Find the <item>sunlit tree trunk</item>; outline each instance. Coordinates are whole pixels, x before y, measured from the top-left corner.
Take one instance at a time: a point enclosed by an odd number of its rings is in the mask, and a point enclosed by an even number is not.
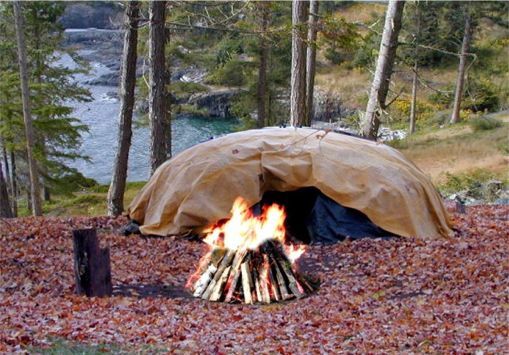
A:
[[[17,203],[18,192],[17,183],[16,161],[15,155],[13,150],[10,151],[11,171],[11,176],[10,181],[11,179],[12,193],[11,198],[13,216],[16,217],[18,212]]]
[[[417,59],[415,59],[413,71],[412,90],[412,94],[410,110],[409,131],[410,135],[411,134],[415,132],[416,120],[416,111],[417,97],[418,75],[418,66]]]
[[[258,8],[261,12],[261,31],[259,43],[260,59],[258,75],[257,92],[257,127],[259,128],[264,127],[267,123],[267,72],[269,49],[267,38],[267,33],[269,22],[270,11],[268,2],[260,2]]]
[[[290,119],[291,126],[299,126],[305,121],[306,117],[306,34],[307,10],[308,2],[300,0],[292,0],[292,52],[291,75]]]
[[[471,16],[468,10],[469,9],[465,9],[465,15],[464,34],[461,47],[460,58],[458,69],[458,73],[455,92],[455,96],[453,106],[452,115],[449,123],[453,124],[459,122],[460,118],[461,103],[463,95],[467,57],[470,45],[472,33]]]
[[[33,131],[28,80],[28,76],[26,58],[26,51],[24,33],[23,31],[24,27],[21,3],[18,1],[13,2],[17,42],[20,73],[21,88],[23,112],[26,139],[27,157],[30,179],[30,195],[32,211],[33,215],[37,216],[42,215],[41,201],[40,196],[40,186],[36,162],[33,156],[32,149],[34,145],[34,135]]]
[[[0,162],[0,218],[12,218],[13,216],[11,209],[10,201],[8,192],[6,179],[4,179],[3,168],[1,161]]]
[[[151,1],[149,4],[149,20],[150,24],[149,33],[149,59],[150,63],[149,78],[150,91],[149,94],[149,116],[151,136],[151,173],[153,174],[158,167],[166,161],[169,149],[171,146],[170,136],[171,132],[170,121],[167,114],[166,85],[165,48],[166,36],[165,25],[166,1]]]
[[[317,17],[319,9],[319,0],[311,0],[309,8],[309,21],[308,36],[307,59],[306,63],[307,67],[306,73],[307,77],[306,84],[306,94],[307,102],[306,106],[307,114],[305,125],[310,126],[314,115],[313,105],[314,93],[314,86],[316,66],[316,50],[317,28]]]
[[[6,146],[4,140],[2,140],[2,152],[3,160],[5,168],[5,180],[9,194],[10,196],[11,194],[12,187],[12,183],[10,180],[10,171],[8,157]]]
[[[139,2],[135,1],[127,2],[125,17],[125,24],[124,45],[122,57],[122,68],[120,94],[121,104],[119,118],[118,145],[110,187],[108,193],[108,214],[111,216],[119,216],[124,210],[123,202],[127,177],[129,152],[131,144],[132,130],[132,121],[135,98],[136,69],[137,55],[138,30],[139,12]]]
[[[398,38],[401,27],[402,16],[404,5],[404,1],[390,0],[387,8],[384,27],[374,76],[370,92],[362,127],[362,133],[364,137],[375,140],[377,136],[380,123],[380,110],[386,109],[386,101],[398,43]]]
[[[421,27],[421,18],[420,5],[418,1],[415,5],[416,7],[416,29],[415,33],[414,58],[413,74],[412,87],[412,93],[410,110],[409,125],[409,135],[415,132],[416,125],[417,105],[418,74],[419,60],[419,46]]]

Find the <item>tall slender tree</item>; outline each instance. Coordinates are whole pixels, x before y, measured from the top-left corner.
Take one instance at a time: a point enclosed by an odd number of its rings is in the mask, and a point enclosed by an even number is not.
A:
[[[167,160],[168,153],[171,148],[171,130],[167,104],[166,91],[166,74],[165,55],[166,33],[165,29],[166,1],[150,1],[149,6],[149,60],[150,64],[149,71],[149,119],[151,135],[151,173],[153,174],[158,167]]]
[[[308,8],[308,2],[301,0],[292,0],[292,52],[291,75],[290,119],[291,125],[296,127],[304,123],[306,119],[306,38],[307,34],[306,27]]]
[[[268,92],[267,71],[269,52],[269,47],[267,38],[270,16],[269,2],[261,2],[257,4],[261,12],[260,25],[260,30],[261,32],[259,42],[260,61],[258,71],[257,94],[257,127],[259,128],[264,127],[267,123],[267,100]]]
[[[409,133],[411,134],[415,132],[416,126],[417,104],[418,77],[419,61],[419,52],[421,25],[421,18],[420,3],[418,0],[415,5],[415,21],[414,46],[414,54],[413,52],[414,59],[412,85],[411,103],[410,107],[409,128]]]
[[[364,137],[375,140],[377,136],[380,123],[380,111],[386,108],[386,102],[398,43],[398,38],[401,27],[402,15],[405,2],[398,0],[389,0],[381,42],[374,76],[369,96],[367,107],[362,126],[362,133]]]
[[[16,160],[13,149],[10,151],[11,171],[11,179],[10,177],[12,196],[11,194],[12,200],[11,199],[12,207],[13,216],[16,217],[18,212],[17,198],[18,196],[17,178],[16,167]]]
[[[7,183],[5,177],[4,179],[2,163],[0,160],[0,218],[12,218],[13,214],[11,208],[9,196],[7,188]]]
[[[317,31],[319,4],[319,0],[310,0],[309,11],[308,37],[307,58],[306,63],[307,67],[306,72],[306,91],[307,105],[306,103],[307,115],[305,124],[310,126],[314,115],[313,107],[314,93],[314,86],[316,67],[316,49]]]
[[[136,72],[137,53],[139,10],[139,1],[128,1],[126,7],[124,25],[125,23],[124,45],[122,57],[122,68],[120,94],[121,104],[119,118],[118,145],[117,150],[112,178],[108,194],[108,214],[111,216],[118,216],[124,211],[123,202],[127,176],[129,151],[131,143],[133,110],[135,101],[135,94]]]
[[[30,191],[32,206],[32,213],[36,216],[42,215],[40,195],[40,188],[38,172],[36,162],[33,156],[34,138],[30,102],[30,94],[28,84],[28,73],[26,59],[26,52],[23,21],[23,17],[21,5],[19,1],[13,2],[14,10],[14,16],[17,41],[20,76],[22,100],[23,112],[26,140],[26,148],[30,179]]]
[[[460,54],[459,55],[460,61],[459,59],[458,73],[456,85],[455,94],[452,113],[450,121],[451,125],[460,121],[460,117],[461,104],[463,95],[465,79],[467,59],[468,54],[470,46],[472,35],[472,18],[468,8],[468,3],[464,7],[464,14],[465,18],[464,23],[464,31]]]

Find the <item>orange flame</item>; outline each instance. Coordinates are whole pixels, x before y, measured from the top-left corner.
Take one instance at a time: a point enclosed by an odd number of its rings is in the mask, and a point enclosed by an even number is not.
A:
[[[232,216],[227,222],[210,230],[204,240],[208,244],[215,247],[222,247],[235,250],[242,249],[256,250],[260,245],[269,240],[275,240],[284,243],[286,233],[284,223],[286,215],[284,209],[277,204],[273,204],[264,210],[261,216],[253,216],[246,201],[239,197],[235,201],[231,210]]]

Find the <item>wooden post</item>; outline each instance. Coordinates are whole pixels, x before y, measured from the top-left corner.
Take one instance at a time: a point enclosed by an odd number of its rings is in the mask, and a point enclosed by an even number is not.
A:
[[[111,272],[109,248],[100,249],[95,229],[82,229],[78,230],[73,230],[74,264],[76,287],[76,293],[81,295],[84,294],[89,297],[96,297],[110,296],[112,293]]]

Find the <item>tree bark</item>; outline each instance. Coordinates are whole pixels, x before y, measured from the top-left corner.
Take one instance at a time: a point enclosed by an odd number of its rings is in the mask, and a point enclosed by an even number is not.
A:
[[[111,216],[119,216],[124,210],[123,202],[127,177],[129,150],[130,150],[132,133],[132,120],[135,97],[136,70],[139,14],[139,1],[129,1],[127,5],[125,16],[125,22],[124,47],[122,57],[122,68],[120,94],[121,104],[119,117],[118,140],[118,144],[111,184],[108,193],[108,214]]]
[[[7,183],[5,179],[4,178],[3,171],[3,167],[1,161],[0,162],[0,218],[12,218],[13,214],[11,208],[9,196],[7,188]]]
[[[149,20],[150,24],[149,35],[149,59],[150,63],[149,78],[150,91],[149,94],[149,116],[151,135],[151,173],[153,174],[158,167],[166,161],[169,148],[171,148],[170,123],[167,117],[166,97],[165,52],[164,54],[166,40],[165,29],[165,15],[166,1],[151,1],[149,5]]]
[[[319,9],[319,0],[311,0],[310,3],[309,17],[308,24],[309,22],[308,35],[307,60],[306,62],[307,66],[306,73],[306,93],[307,103],[306,105],[307,113],[305,125],[310,126],[314,115],[313,105],[314,95],[314,86],[316,66],[316,51],[317,29],[317,17]]]
[[[12,207],[13,217],[17,217],[18,210],[17,205],[18,190],[17,185],[16,162],[16,160],[15,155],[13,150],[10,151],[11,169],[11,175],[12,193],[11,198],[12,196],[11,204],[12,202]]]
[[[74,272],[75,270],[76,293],[80,295],[84,294],[89,297],[97,297],[110,296],[112,293],[111,270],[109,248],[99,249],[99,243],[95,229],[73,230]]]
[[[23,112],[26,140],[27,156],[30,179],[30,192],[32,204],[32,212],[34,216],[38,216],[42,215],[41,201],[40,196],[40,187],[37,167],[36,162],[33,156],[32,148],[34,145],[34,138],[30,102],[30,94],[28,84],[28,75],[26,59],[26,51],[24,33],[24,28],[21,3],[18,1],[13,2],[18,52],[18,56],[20,71],[20,75],[22,99]]]
[[[401,27],[402,14],[405,2],[397,0],[390,0],[387,8],[384,27],[374,77],[372,84],[362,127],[362,133],[364,137],[374,140],[377,136],[380,123],[380,110],[386,109],[386,101],[398,43],[398,38]]]
[[[472,31],[471,16],[467,9],[465,9],[465,15],[464,34],[462,42],[458,72],[457,80],[456,84],[455,95],[450,123],[453,124],[459,122],[460,120],[461,101],[462,101],[464,87],[465,77],[465,73],[467,61],[467,57],[471,41]]]
[[[292,0],[292,52],[291,75],[290,119],[290,124],[296,127],[304,123],[306,116],[306,34],[307,8],[308,2],[300,0]]]
[[[416,109],[417,97],[418,75],[418,63],[417,59],[415,59],[413,71],[412,92],[411,104],[410,109],[409,132],[411,134],[415,133],[416,117]]]
[[[421,27],[421,18],[420,5],[418,2],[415,4],[416,8],[416,29],[415,33],[414,60],[413,74],[412,87],[412,94],[410,110],[409,127],[409,134],[414,134],[416,126],[417,102],[418,76],[419,56],[419,46]]]
[[[4,140],[2,140],[2,151],[3,159],[5,167],[5,180],[9,194],[11,194],[12,187],[12,183],[10,180],[10,171],[8,158],[7,151]]]
[[[267,71],[269,49],[266,37],[269,23],[269,19],[270,13],[267,2],[259,2],[259,10],[261,10],[261,32],[259,45],[260,57],[260,61],[258,74],[257,93],[257,127],[259,128],[264,127],[267,123]]]

